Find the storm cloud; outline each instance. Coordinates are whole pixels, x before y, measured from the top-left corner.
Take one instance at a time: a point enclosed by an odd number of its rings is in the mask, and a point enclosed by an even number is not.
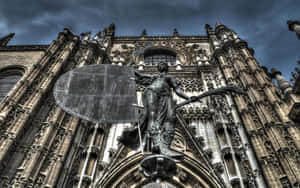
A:
[[[284,76],[290,78],[290,73],[296,65],[296,61],[300,59],[300,43],[295,34],[289,31],[286,22],[288,20],[300,20],[300,0],[294,0],[275,1],[267,0],[228,0],[224,1],[210,0],[173,0],[169,1],[159,0],[75,0],[2,0],[0,3],[0,37],[12,32],[16,32],[15,36],[9,44],[13,45],[34,44],[48,44],[56,38],[58,32],[62,31],[66,27],[76,34],[83,32],[91,31],[95,33],[112,23],[116,23],[116,35],[123,36],[140,35],[143,29],[147,29],[148,35],[171,35],[174,28],[178,28],[179,34],[186,35],[205,35],[204,24],[209,24],[213,26],[217,21],[222,23],[237,32],[240,37],[248,42],[249,46],[255,49],[255,57],[261,64],[270,68],[274,67],[282,71]]]

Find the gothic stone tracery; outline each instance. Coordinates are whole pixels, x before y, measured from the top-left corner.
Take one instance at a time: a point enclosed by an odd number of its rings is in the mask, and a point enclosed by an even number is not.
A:
[[[175,134],[171,148],[184,154],[184,161],[178,164],[178,174],[172,178],[161,183],[172,186],[180,187],[298,187],[300,180],[300,135],[297,123],[289,118],[289,110],[295,114],[298,109],[289,109],[299,97],[299,93],[281,92],[272,82],[270,75],[261,67],[253,56],[253,50],[249,49],[246,42],[239,38],[236,32],[217,22],[215,30],[206,25],[207,36],[183,36],[174,31],[174,36],[147,36],[146,30],[142,36],[130,37],[115,37],[115,26],[111,25],[104,29],[103,34],[90,39],[90,33],[84,33],[81,38],[66,29],[49,45],[17,46],[0,46],[0,62],[8,66],[0,67],[0,78],[5,77],[8,69],[12,73],[17,71],[22,77],[2,100],[0,106],[0,187],[139,187],[152,183],[138,171],[139,161],[149,154],[124,148],[117,140],[123,129],[132,125],[112,125],[110,129],[105,125],[91,123],[72,117],[55,104],[52,93],[53,85],[61,74],[75,68],[90,64],[113,64],[123,66],[133,60],[140,71],[148,74],[155,73],[156,69],[147,58],[157,55],[171,55],[169,73],[178,79],[181,89],[191,95],[196,95],[209,90],[228,85],[240,86],[247,91],[248,96],[233,95],[213,96],[204,99],[197,103],[191,104],[179,110],[175,130]],[[140,93],[145,88],[138,86],[137,90],[140,104]],[[11,65],[7,64],[7,58],[11,58]],[[174,96],[177,103],[182,100]],[[132,53],[139,54],[132,59]],[[19,72],[21,65],[24,71]],[[141,52],[142,48],[148,50]]]

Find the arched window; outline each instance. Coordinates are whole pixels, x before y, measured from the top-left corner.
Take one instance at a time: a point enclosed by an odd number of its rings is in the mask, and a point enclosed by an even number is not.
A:
[[[21,78],[25,71],[23,68],[19,67],[10,67],[8,68],[2,69],[0,72],[0,100],[2,100],[8,93],[19,80]]]
[[[237,163],[239,167],[240,173],[242,177],[245,177],[246,173],[245,175],[245,171],[242,164],[243,162],[241,156],[237,154],[235,154]]]
[[[156,65],[160,62],[162,61],[166,62],[170,65],[175,65],[176,63],[176,53],[173,52],[169,50],[165,49],[148,49],[144,54],[144,61],[145,65]]]
[[[223,146],[227,145],[227,142],[225,133],[223,128],[219,128],[217,131],[217,133],[221,146]]]
[[[235,176],[237,175],[233,159],[231,153],[228,153],[224,155],[224,159],[229,173],[231,176]]]

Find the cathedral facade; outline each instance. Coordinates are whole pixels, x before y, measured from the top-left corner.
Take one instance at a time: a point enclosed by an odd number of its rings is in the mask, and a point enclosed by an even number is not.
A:
[[[180,187],[199,188],[206,187],[261,188],[266,187],[287,188],[300,186],[300,83],[299,72],[294,74],[294,81],[292,85],[281,75],[280,71],[273,69],[269,72],[265,67],[260,66],[254,56],[254,50],[232,30],[218,22],[214,29],[206,24],[206,36],[183,36],[175,28],[172,36],[148,36],[145,29],[140,36],[115,36],[115,26],[112,24],[92,38],[88,32],[78,36],[65,28],[50,45],[11,46],[6,44],[13,35],[0,38],[0,187],[64,187],[105,188],[118,187],[122,188],[155,187]],[[171,144],[171,149],[182,154],[184,158],[176,163],[176,172],[172,177],[155,182],[144,175],[140,169],[140,162],[152,153],[132,150],[119,143],[118,139],[124,130],[134,126],[129,123],[125,124],[95,124],[70,115],[54,103],[53,86],[62,74],[77,68],[93,64],[112,64],[116,66],[126,66],[130,61],[134,62],[137,69],[142,73],[155,74],[157,64],[161,61],[169,63],[169,74],[176,78],[181,89],[189,96],[194,96],[213,89],[225,86],[238,86],[246,91],[248,95],[230,94],[209,96],[196,103],[189,104],[179,109],[176,116],[175,134]],[[137,84],[138,105],[142,106],[141,95],[145,88]],[[174,96],[176,103],[182,102],[181,98]]]

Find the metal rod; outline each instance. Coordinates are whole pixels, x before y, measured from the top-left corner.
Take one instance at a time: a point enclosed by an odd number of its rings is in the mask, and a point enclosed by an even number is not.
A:
[[[144,109],[144,106],[141,106],[137,104],[131,104],[132,106],[137,108]]]
[[[142,154],[144,154],[144,150],[143,152],[144,148],[144,147],[142,143],[142,137],[140,127],[140,125],[138,121],[138,132],[139,136],[140,146],[142,146]]]

